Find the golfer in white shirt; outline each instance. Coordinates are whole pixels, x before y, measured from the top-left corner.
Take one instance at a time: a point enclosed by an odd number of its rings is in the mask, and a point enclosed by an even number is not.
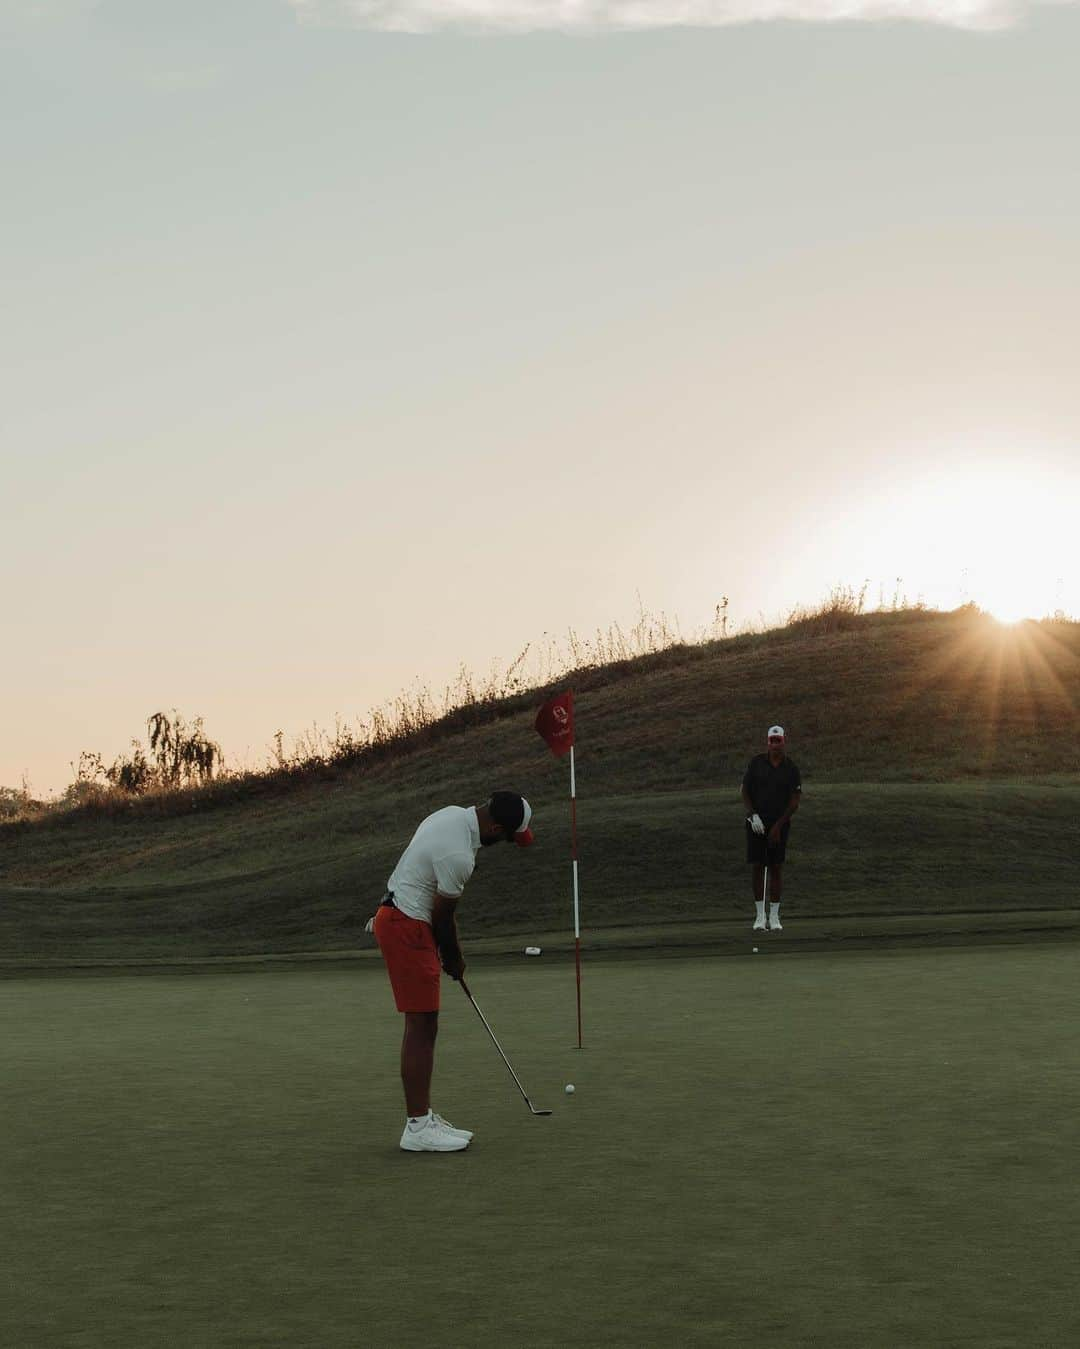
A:
[[[473,869],[478,848],[505,841],[525,847],[532,842],[530,804],[516,792],[496,791],[484,804],[468,808],[448,806],[423,819],[387,882],[387,892],[368,929],[374,932],[386,965],[398,1010],[406,1017],[401,1050],[401,1074],[408,1116],[400,1142],[402,1150],[445,1152],[463,1150],[473,1137],[470,1131],[455,1129],[431,1109],[430,1092],[439,1014],[441,969],[457,981],[466,971],[457,931],[455,908]]]

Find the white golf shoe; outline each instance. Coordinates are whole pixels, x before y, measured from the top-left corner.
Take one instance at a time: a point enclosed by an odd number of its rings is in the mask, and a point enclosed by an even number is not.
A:
[[[444,1119],[441,1115],[433,1112],[433,1119],[439,1124],[451,1133],[464,1138],[468,1141],[472,1139],[474,1135],[472,1131],[457,1128]]]
[[[783,927],[778,916],[775,916],[770,919],[770,930],[774,932],[778,932],[783,930]]]
[[[764,916],[762,916],[755,919],[752,930],[757,931],[766,931],[766,924]]]
[[[400,1142],[401,1150],[413,1152],[454,1152],[466,1149],[469,1145],[470,1139],[457,1132],[453,1132],[433,1114],[422,1126],[416,1127],[407,1122],[402,1134]]]

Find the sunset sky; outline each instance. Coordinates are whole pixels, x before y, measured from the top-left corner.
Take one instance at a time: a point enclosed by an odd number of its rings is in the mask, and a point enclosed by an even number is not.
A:
[[[1075,535],[1080,514],[1080,5],[972,0],[563,0],[1,0],[0,137],[4,161],[0,542],[5,576],[0,785],[62,791],[81,749],[117,756],[159,707],[201,717],[234,762],[263,763],[272,735],[357,717],[418,680],[439,692],[463,664],[481,673],[545,636],[633,623],[640,603],[696,634],[727,595],[734,624],[773,622],[841,584],[949,609],[971,599],[1003,619],[1080,611]]]

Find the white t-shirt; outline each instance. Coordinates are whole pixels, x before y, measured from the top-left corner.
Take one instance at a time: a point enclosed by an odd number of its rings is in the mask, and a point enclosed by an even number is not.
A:
[[[387,883],[387,889],[393,894],[395,906],[409,917],[431,923],[436,892],[452,899],[460,896],[474,869],[476,853],[481,845],[479,829],[475,808],[449,806],[434,812],[422,821],[402,855]]]

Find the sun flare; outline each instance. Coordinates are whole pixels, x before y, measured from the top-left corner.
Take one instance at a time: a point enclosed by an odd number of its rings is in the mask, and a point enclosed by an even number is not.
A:
[[[1075,480],[1062,481],[1045,472],[1027,471],[1019,454],[1014,468],[1001,461],[952,468],[893,487],[877,509],[860,517],[859,531],[871,530],[865,555],[877,565],[879,575],[896,574],[906,598],[946,609],[971,602],[1005,625],[1080,610],[1080,571],[1071,560]]]

